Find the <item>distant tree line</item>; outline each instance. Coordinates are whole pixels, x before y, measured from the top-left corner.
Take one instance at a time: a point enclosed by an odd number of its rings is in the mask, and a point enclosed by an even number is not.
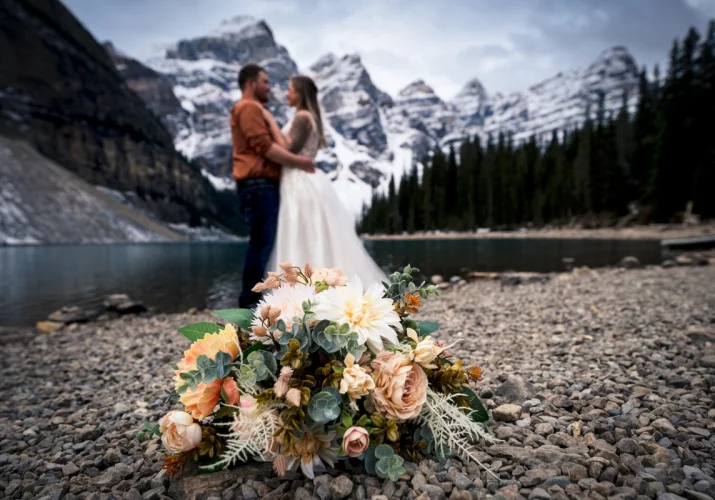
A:
[[[683,40],[674,40],[667,75],[661,80],[657,65],[650,79],[645,68],[640,73],[638,106],[634,114],[629,114],[625,94],[623,107],[616,116],[606,116],[602,95],[595,119],[589,117],[577,130],[554,130],[549,141],[535,138],[516,144],[510,135],[502,133],[485,141],[477,137],[464,140],[457,154],[452,148],[447,154],[438,148],[423,164],[421,175],[416,166],[396,184],[392,178],[387,193],[374,195],[371,205],[363,211],[358,230],[369,233],[395,233],[436,230],[472,230],[478,227],[515,228],[528,224],[539,226],[547,224],[562,225],[577,221],[586,225],[607,225],[636,212],[631,209],[639,206],[637,222],[664,222],[680,220],[688,202],[692,202],[693,212],[704,218],[715,217],[715,128],[713,118],[715,107],[715,20],[711,20],[704,38],[692,27]]]

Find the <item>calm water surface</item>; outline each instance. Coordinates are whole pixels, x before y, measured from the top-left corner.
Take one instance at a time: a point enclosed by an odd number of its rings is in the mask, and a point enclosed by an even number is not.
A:
[[[246,249],[246,243],[188,243],[184,244],[140,244],[116,245],[0,247],[0,326],[31,325],[64,305],[74,304],[90,309],[100,307],[104,296],[113,293],[125,293],[162,313],[184,311],[191,307],[228,308],[237,306],[241,269]],[[482,271],[530,271],[547,272],[564,270],[563,257],[574,257],[576,265],[595,267],[613,265],[628,255],[636,256],[645,264],[656,264],[661,262],[661,247],[659,241],[617,240],[496,239],[451,239],[434,240],[366,241],[366,248],[384,270],[392,271],[408,263],[420,268],[424,277],[440,274],[448,278],[466,269]]]

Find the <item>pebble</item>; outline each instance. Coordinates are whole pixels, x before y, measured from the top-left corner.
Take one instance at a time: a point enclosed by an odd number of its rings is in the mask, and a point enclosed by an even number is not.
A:
[[[439,498],[563,499],[568,498],[706,498],[715,488],[712,462],[715,377],[710,374],[707,346],[715,342],[714,290],[715,266],[606,270],[583,273],[564,273],[563,278],[502,288],[498,282],[482,280],[444,291],[441,298],[424,301],[420,319],[442,322],[440,342],[463,339],[455,353],[467,364],[478,363],[484,374],[475,391],[482,395],[495,420],[489,431],[504,442],[474,447],[474,454],[500,478],[499,482],[475,464],[464,465],[456,456],[445,462],[405,463],[407,473],[398,482],[334,470],[310,480],[241,477],[239,471],[218,491],[203,491],[202,498],[235,498],[279,500],[286,498],[424,499]],[[0,378],[18,382],[5,386],[0,403],[0,487],[5,498],[59,498],[100,500],[112,496],[129,500],[173,497],[168,490],[180,480],[170,481],[160,472],[165,450],[157,438],[142,443],[134,439],[144,420],[154,423],[173,407],[166,402],[164,389],[171,386],[171,366],[187,348],[184,339],[175,333],[175,326],[216,319],[204,310],[188,315],[158,315],[150,317],[124,317],[104,322],[78,325],[71,335],[37,336],[22,342],[10,340],[3,344],[6,362],[0,368]],[[36,381],[47,381],[46,366],[53,366],[51,386]]]

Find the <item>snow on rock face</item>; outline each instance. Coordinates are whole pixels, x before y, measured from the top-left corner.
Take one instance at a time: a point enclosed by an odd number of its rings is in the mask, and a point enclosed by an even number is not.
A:
[[[442,100],[424,80],[415,81],[393,97],[377,88],[358,54],[343,55],[327,54],[302,72],[313,77],[319,88],[328,145],[317,157],[318,166],[328,174],[345,203],[358,216],[364,204],[369,204],[373,189],[385,190],[391,176],[398,182],[403,173],[427,156],[436,147],[458,146],[466,137],[479,136],[483,139],[500,132],[511,133],[517,142],[535,135],[549,137],[554,129],[579,127],[587,115],[596,117],[601,101],[606,115],[617,113],[627,96],[631,110],[637,99],[638,70],[634,59],[625,47],[614,47],[603,52],[587,68],[564,71],[521,92],[489,94],[477,78],[469,79],[460,92],[449,101]],[[230,162],[231,140],[228,118],[229,109],[240,96],[236,79],[241,66],[255,61],[267,69],[272,83],[272,98],[269,108],[282,126],[292,114],[284,98],[290,77],[300,72],[287,50],[277,43],[269,26],[263,21],[247,16],[240,16],[224,22],[210,34],[189,40],[182,40],[167,50],[164,56],[146,63],[173,83],[173,91],[183,110],[172,118],[166,114],[161,118],[172,125],[176,147],[188,157],[199,162],[214,185],[230,189]]]
[[[285,97],[289,78],[298,72],[295,64],[284,47],[277,44],[270,29],[266,23],[247,16],[240,16],[223,23],[214,31],[208,35],[188,40],[182,40],[167,51],[164,57],[151,59],[146,63],[153,69],[167,76],[174,84],[174,93],[190,116],[188,126],[178,131],[174,139],[178,150],[191,159],[198,161],[204,169],[214,176],[230,178],[231,139],[229,120],[229,112],[234,102],[240,98],[237,76],[241,67],[250,62],[258,63],[266,69],[271,80],[272,99],[269,107],[280,123],[285,123],[289,115]]]

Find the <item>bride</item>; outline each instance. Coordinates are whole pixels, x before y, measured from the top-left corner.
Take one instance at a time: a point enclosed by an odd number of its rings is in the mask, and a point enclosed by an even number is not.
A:
[[[282,168],[280,185],[280,203],[276,241],[267,269],[277,270],[279,263],[288,262],[299,267],[308,262],[313,267],[340,268],[347,277],[357,276],[366,285],[375,282],[386,281],[386,275],[373,260],[356,233],[354,219],[337,195],[328,176],[320,168],[314,173],[308,173],[296,168]],[[296,154],[314,158],[319,150],[326,146],[317,88],[313,80],[307,76],[299,75],[290,80],[287,95],[288,104],[297,110],[293,118],[281,131],[270,113],[265,112],[274,140]]]

